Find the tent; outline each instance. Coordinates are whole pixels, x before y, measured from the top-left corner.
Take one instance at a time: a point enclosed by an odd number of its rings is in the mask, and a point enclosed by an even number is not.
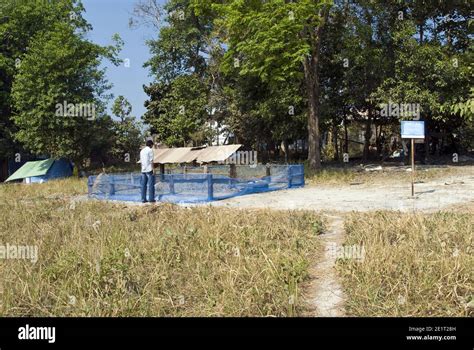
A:
[[[24,179],[26,183],[42,183],[54,179],[72,176],[72,166],[70,162],[64,159],[55,160],[53,159],[45,159],[47,160],[31,161],[26,163],[8,178],[5,182],[16,180]]]

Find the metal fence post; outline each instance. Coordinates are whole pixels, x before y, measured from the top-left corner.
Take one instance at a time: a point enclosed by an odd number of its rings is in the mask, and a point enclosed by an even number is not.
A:
[[[171,194],[175,194],[174,179],[174,174],[170,174],[168,175],[170,178],[169,186],[170,188],[170,192]]]
[[[213,195],[213,176],[210,172],[209,174],[207,174],[208,193],[208,200],[211,201],[212,201],[214,196]]]
[[[90,196],[92,194],[93,182],[91,177],[89,177],[88,180],[88,195]]]
[[[111,195],[111,196],[115,194],[115,185],[113,181],[113,178],[110,182],[109,187],[109,195]]]
[[[291,188],[292,186],[292,176],[291,165],[289,165],[288,168],[288,188]]]

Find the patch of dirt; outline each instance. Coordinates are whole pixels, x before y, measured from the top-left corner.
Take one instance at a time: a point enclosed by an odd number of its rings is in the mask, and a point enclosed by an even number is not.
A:
[[[347,212],[358,211],[389,210],[396,210],[404,212],[415,211],[431,212],[462,204],[474,207],[474,168],[472,174],[466,174],[452,175],[432,180],[425,180],[421,183],[415,184],[415,196],[411,198],[411,186],[409,182],[405,183],[397,182],[395,173],[393,183],[377,184],[360,184],[356,186],[348,184],[338,186],[316,185],[293,189],[247,195],[209,203],[209,205],[236,208],[263,208],[289,210],[300,209],[306,210]]]

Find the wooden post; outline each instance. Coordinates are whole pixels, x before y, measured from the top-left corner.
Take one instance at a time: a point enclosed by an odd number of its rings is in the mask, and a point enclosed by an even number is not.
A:
[[[171,194],[175,194],[174,179],[174,174],[169,174],[169,184],[170,192]]]
[[[159,164],[160,170],[160,181],[164,181],[165,168],[165,164]]]
[[[115,184],[113,182],[113,180],[112,180],[109,185],[109,193],[107,194],[111,195],[115,195]]]
[[[208,200],[211,201],[213,200],[213,175],[211,174],[207,174],[208,193]]]
[[[267,177],[271,176],[271,167],[269,163],[267,163],[266,166],[266,175]]]
[[[233,162],[232,164],[231,162],[229,170],[229,174],[230,178],[235,178],[237,177],[237,173],[236,166]]]
[[[292,175],[291,166],[288,166],[287,172],[288,176],[288,188],[291,188],[292,186]]]
[[[411,164],[412,168],[411,187],[411,195],[413,198],[414,194],[414,183],[415,173],[415,169],[414,152],[415,154],[414,145],[414,140],[415,139],[411,138]]]

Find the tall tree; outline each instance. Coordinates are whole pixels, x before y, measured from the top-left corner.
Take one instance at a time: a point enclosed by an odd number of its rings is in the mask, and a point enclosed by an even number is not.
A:
[[[38,32],[30,42],[28,51],[21,56],[21,64],[13,82],[12,97],[15,112],[13,119],[18,130],[14,137],[28,149],[37,154],[45,154],[55,157],[66,157],[72,159],[80,167],[83,159],[89,156],[92,140],[100,136],[95,133],[96,119],[102,116],[104,109],[104,100],[109,96],[105,94],[109,87],[104,77],[105,72],[99,68],[101,59],[105,57],[117,64],[116,53],[120,48],[121,42],[119,38],[115,38],[116,46],[102,47],[87,41],[84,37],[85,31],[88,27],[81,28],[75,23],[83,23],[79,13],[72,14],[68,12],[47,30]]]
[[[417,2],[404,4],[398,8],[398,14],[392,12],[392,17],[398,16],[398,20],[390,27],[390,35],[393,42],[393,74],[385,75],[382,83],[371,96],[382,103],[394,102],[401,103],[419,104],[421,108],[420,115],[425,122],[427,134],[425,140],[425,159],[429,154],[430,144],[436,144],[436,153],[440,152],[439,141],[443,141],[449,130],[449,134],[463,126],[468,118],[468,113],[464,114],[454,106],[468,98],[472,79],[470,64],[473,53],[469,51],[466,36],[468,31],[469,11],[465,4],[440,4],[440,6],[423,6]]]
[[[207,141],[206,123],[211,119],[211,111],[208,104],[211,83],[207,70],[207,64],[205,56],[209,54],[210,47],[209,41],[210,25],[212,21],[203,13],[198,16],[193,5],[190,0],[172,0],[167,2],[163,8],[153,7],[154,0],[137,3],[136,12],[142,21],[151,18],[159,31],[158,39],[148,41],[152,56],[146,64],[155,80],[150,86],[144,87],[150,98],[146,103],[147,111],[142,120],[151,126],[152,132],[156,133],[161,141],[171,146],[181,146],[191,143],[202,143]]]
[[[87,24],[79,14],[83,9],[81,4],[77,1],[45,2],[31,1],[1,0],[0,5],[0,123],[0,157],[10,156],[21,149],[21,144],[14,139],[17,128],[14,124],[12,116],[15,112],[12,100],[11,92],[14,79],[21,66],[22,56],[26,54],[31,46],[34,39],[38,33],[51,30],[57,21],[65,21],[73,24],[77,29],[85,29],[89,28]]]
[[[215,5],[221,15],[217,22],[225,33],[225,37],[228,48],[226,55],[227,59],[224,69],[238,69],[241,74],[257,74],[262,80],[272,84],[303,75],[305,84],[308,108],[307,124],[308,128],[308,160],[311,168],[319,169],[321,165],[320,140],[320,53],[323,28],[328,16],[332,1],[320,0],[303,0],[291,2],[282,0],[271,0],[264,2],[257,1],[245,2],[234,0]]]

